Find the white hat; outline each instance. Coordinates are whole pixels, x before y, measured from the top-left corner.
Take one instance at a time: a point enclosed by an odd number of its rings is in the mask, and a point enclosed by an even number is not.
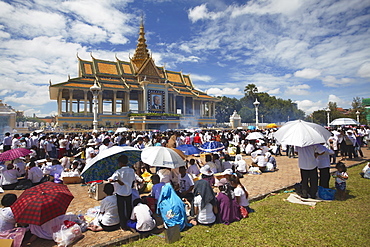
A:
[[[205,175],[209,176],[213,175],[213,173],[209,165],[204,165],[204,166],[200,168],[200,172]]]
[[[231,169],[225,169],[223,173],[221,174],[226,175],[232,175],[233,174],[233,170]]]

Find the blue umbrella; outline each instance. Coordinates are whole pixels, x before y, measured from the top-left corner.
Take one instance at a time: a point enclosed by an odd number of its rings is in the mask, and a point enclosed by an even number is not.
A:
[[[81,174],[85,181],[88,182],[98,180],[106,180],[119,168],[117,159],[124,153],[128,158],[128,165],[131,166],[137,162],[141,160],[141,150],[128,146],[120,147],[122,146],[114,146],[105,150],[100,153],[89,162],[86,165],[84,169]]]
[[[209,141],[211,142],[207,142],[202,145],[199,149],[204,152],[217,152],[223,150],[225,148],[223,144],[219,142],[215,141]]]
[[[175,148],[181,151],[186,155],[200,154],[200,150],[196,147],[192,145],[188,144],[183,144],[185,145],[181,145]]]
[[[257,128],[254,126],[248,126],[248,129],[251,130],[255,130]]]

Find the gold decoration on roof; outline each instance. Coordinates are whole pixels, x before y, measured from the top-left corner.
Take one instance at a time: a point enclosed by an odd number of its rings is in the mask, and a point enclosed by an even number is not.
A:
[[[100,73],[109,74],[119,75],[118,74],[117,68],[115,64],[110,64],[98,62],[98,69]]]
[[[85,74],[93,74],[92,71],[92,69],[91,64],[85,63],[82,65],[84,66]]]
[[[144,63],[150,56],[149,52],[147,48],[146,42],[144,29],[143,20],[141,22],[139,35],[138,42],[133,58],[131,60],[134,65],[135,65],[137,71],[138,70],[139,70]]]

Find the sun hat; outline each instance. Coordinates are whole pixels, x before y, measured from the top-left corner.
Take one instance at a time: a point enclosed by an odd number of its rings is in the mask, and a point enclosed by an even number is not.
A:
[[[229,168],[230,169],[225,169],[222,174],[225,175],[232,175],[233,174],[233,170]]]
[[[212,173],[211,169],[209,165],[204,165],[204,166],[200,168],[200,172],[205,175],[209,176],[213,175],[213,171]]]
[[[223,186],[227,184],[228,182],[226,178],[224,178],[220,179],[217,183],[216,181],[215,186]]]

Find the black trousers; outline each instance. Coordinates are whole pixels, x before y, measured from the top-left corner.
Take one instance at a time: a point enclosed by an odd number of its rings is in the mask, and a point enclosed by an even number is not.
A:
[[[120,221],[121,230],[122,229],[128,229],[127,222],[130,219],[132,211],[132,195],[126,196],[124,196],[116,195],[117,199],[117,204]]]
[[[321,168],[319,169],[320,177],[319,185],[325,188],[329,188],[330,174],[330,168],[328,167],[326,168]]]
[[[315,198],[318,188],[318,175],[317,168],[315,168],[311,170],[306,170],[300,169],[302,182],[302,192],[304,196],[307,196],[307,194],[310,194],[311,198]]]

